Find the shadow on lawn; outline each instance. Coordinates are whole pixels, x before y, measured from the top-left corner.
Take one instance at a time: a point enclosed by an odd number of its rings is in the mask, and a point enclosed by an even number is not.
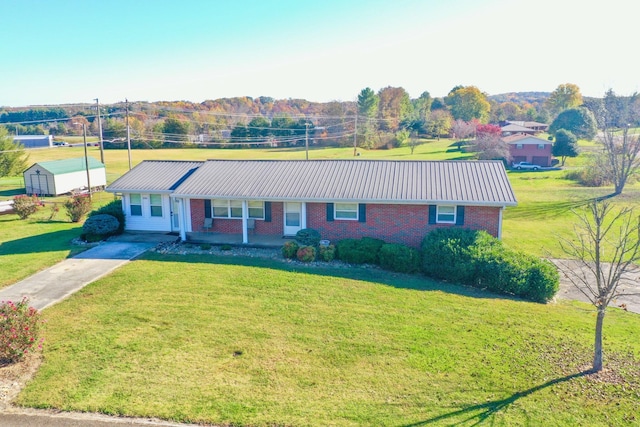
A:
[[[509,214],[509,219],[523,219],[553,217],[559,216],[567,213],[574,209],[579,209],[595,201],[600,201],[616,196],[613,194],[585,199],[563,202],[550,202],[538,203],[519,208],[511,208]]]
[[[298,263],[290,263],[283,260],[259,258],[244,256],[233,256],[209,254],[192,254],[188,255],[166,254],[148,252],[142,255],[142,259],[154,261],[162,261],[235,265],[293,272],[357,280],[404,289],[428,291],[439,291],[447,293],[476,298],[497,299],[523,301],[521,298],[505,295],[494,294],[488,291],[462,285],[438,281],[419,274],[409,274],[397,273],[381,269],[377,267],[357,266],[343,268],[339,267],[327,267],[312,265],[305,265]]]
[[[56,231],[0,243],[0,256],[10,254],[22,254],[46,252],[50,252],[70,249],[74,253],[74,248],[70,241],[80,234],[79,227],[71,229]],[[83,250],[85,248],[78,248],[75,252]]]
[[[507,398],[469,406],[459,410],[444,414],[439,416],[415,423],[402,425],[402,427],[414,427],[423,426],[451,419],[451,425],[467,425],[471,422],[474,423],[469,425],[478,425],[486,421],[492,416],[503,410],[521,398],[526,397],[542,389],[590,374],[593,371],[588,370],[551,380],[539,385],[523,391],[515,393]],[[453,420],[463,416],[464,418],[460,420]]]

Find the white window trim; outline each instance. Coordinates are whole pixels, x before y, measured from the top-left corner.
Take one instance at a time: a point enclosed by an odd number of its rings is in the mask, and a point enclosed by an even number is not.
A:
[[[358,221],[359,219],[359,204],[357,203],[334,203],[334,220],[341,221]],[[352,210],[348,210],[342,209],[343,210],[338,210],[338,204],[347,205],[355,205],[355,218],[348,217],[350,218],[339,217],[338,214],[339,211],[344,212],[353,212]]]
[[[232,206],[231,205],[232,200],[224,199],[213,199],[211,203],[211,212],[212,218],[223,219],[242,219],[242,215],[238,216],[232,216],[231,213]],[[215,202],[217,201],[220,209],[223,202],[226,203],[226,207],[227,213],[225,216],[219,216],[215,215]],[[258,202],[262,204],[262,217],[254,217],[248,216],[248,219],[264,220],[265,210],[264,201],[250,201],[253,202]],[[237,200],[233,200],[235,203],[242,202]],[[241,206],[234,206],[235,210]],[[249,209],[247,206],[247,216]],[[249,201],[246,205],[248,206]]]
[[[141,193],[130,193],[128,198],[129,206],[128,212],[129,216],[134,217],[143,217],[143,198]],[[132,211],[132,206],[139,206],[140,208],[140,214],[133,214]],[[133,204],[132,201],[132,195],[136,195],[140,197],[140,199],[139,203]]]
[[[152,195],[150,192],[149,197],[149,214],[150,218],[164,218],[165,215],[164,202],[163,198],[161,194],[153,193]],[[152,209],[154,206],[157,207],[159,206],[161,211],[161,215],[157,216],[152,214]],[[153,204],[152,201],[152,196],[158,196],[160,199],[159,204]]]
[[[437,205],[436,210],[436,223],[441,224],[456,224],[457,218],[457,206],[453,205]],[[445,207],[448,208],[453,208],[453,220],[449,221],[440,220],[440,209]],[[450,215],[450,213],[446,213],[446,215]]]

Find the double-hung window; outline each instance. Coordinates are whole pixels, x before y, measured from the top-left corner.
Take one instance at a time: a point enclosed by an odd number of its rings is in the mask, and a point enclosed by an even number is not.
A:
[[[248,204],[248,217],[254,219],[264,219],[264,202],[260,201],[249,201]]]
[[[163,216],[162,209],[162,199],[161,195],[157,194],[151,194],[150,197],[150,211],[151,217],[161,217]]]
[[[436,222],[441,223],[456,224],[456,207],[448,205],[437,205]]]
[[[214,199],[212,203],[213,215],[214,218],[242,218],[242,200],[234,200]],[[248,218],[259,219],[264,219],[264,202],[260,201],[248,201]]]
[[[130,215],[133,216],[142,216],[142,199],[141,194],[137,194],[133,193],[129,195],[130,207]]]
[[[334,218],[337,220],[358,220],[358,203],[335,203],[334,208]]]

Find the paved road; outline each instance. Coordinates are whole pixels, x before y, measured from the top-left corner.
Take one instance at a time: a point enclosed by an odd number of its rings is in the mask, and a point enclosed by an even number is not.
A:
[[[67,259],[53,266],[4,289],[0,290],[0,301],[19,301],[25,296],[29,298],[29,305],[41,310],[66,298],[88,284],[106,275],[157,244],[146,242],[106,242],[87,250],[72,258]]]
[[[150,419],[145,419],[123,418],[103,416],[96,414],[70,413],[33,414],[31,413],[4,413],[0,415],[0,426],[5,427],[109,427],[123,427],[127,426],[140,427],[150,427],[154,426],[171,427],[175,427],[196,426],[191,424],[178,424]]]

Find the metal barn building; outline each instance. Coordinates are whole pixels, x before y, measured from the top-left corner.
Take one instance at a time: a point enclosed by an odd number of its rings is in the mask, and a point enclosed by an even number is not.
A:
[[[17,135],[13,137],[14,142],[17,142],[22,144],[24,148],[34,148],[53,147],[53,135]]]
[[[26,194],[33,194],[40,195],[55,196],[71,192],[77,189],[88,187],[87,178],[85,157],[74,158],[54,161],[47,161],[36,163],[23,172]],[[92,188],[101,187],[106,186],[106,172],[105,165],[92,157],[88,157],[90,183]]]

